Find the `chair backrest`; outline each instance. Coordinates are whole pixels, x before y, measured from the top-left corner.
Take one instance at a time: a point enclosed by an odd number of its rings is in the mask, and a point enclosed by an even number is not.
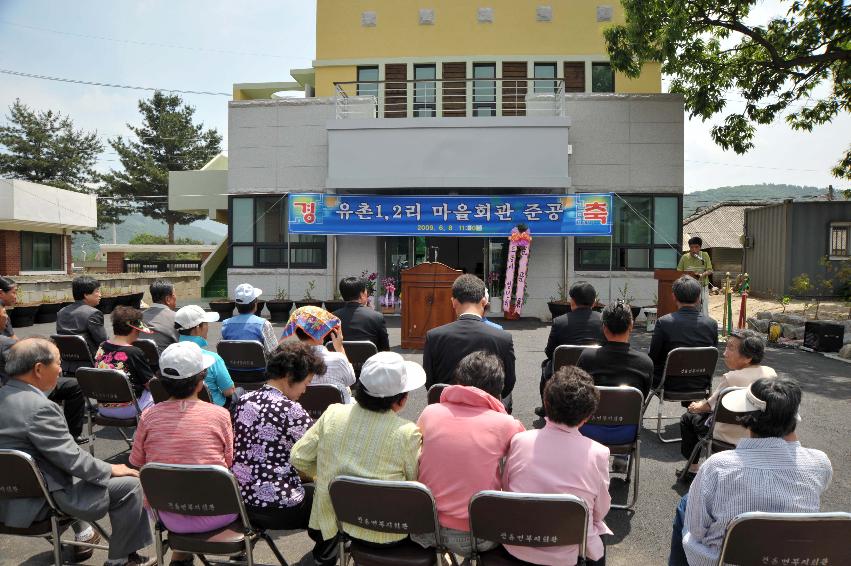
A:
[[[639,389],[628,386],[595,386],[601,395],[596,411],[584,426],[580,428],[580,432],[584,435],[606,445],[622,445],[635,443],[640,433],[642,419],[644,396]]]
[[[164,388],[160,379],[155,377],[148,381],[148,387],[154,402],[156,404],[169,400],[170,396]],[[199,400],[212,403],[210,394],[206,385],[206,383],[198,394]]]
[[[264,347],[260,342],[249,340],[222,340],[217,345],[217,352],[222,358],[234,381],[239,382],[257,382],[266,380],[266,360]]]
[[[836,512],[830,513],[773,513],[749,512],[738,516],[728,524],[717,565],[730,564],[740,565],[761,564],[777,564],[820,565],[851,564],[851,513]]]
[[[132,345],[142,350],[150,367],[155,370],[159,367],[159,354],[155,341],[148,339],[141,339],[134,341]]]
[[[79,368],[75,376],[85,397],[94,399],[100,403],[134,403],[136,398],[128,378],[122,371],[111,369],[89,368]]]
[[[60,357],[62,362],[74,364],[86,364],[90,367],[94,366],[94,362],[86,341],[82,336],[76,335],[63,335],[53,334],[50,338],[56,345],[60,352]]]
[[[45,498],[52,508],[54,506],[45,482],[41,473],[33,457],[25,452],[9,449],[0,449],[0,500],[22,498]]]
[[[441,395],[444,389],[449,386],[449,384],[443,383],[434,383],[428,390],[427,396],[427,400],[428,404],[432,404],[439,403]]]
[[[714,410],[713,419],[713,425],[719,423],[741,426],[743,414],[733,412],[724,407],[721,401],[725,395],[739,389],[743,389],[743,387],[727,387],[719,392]]]
[[[687,388],[692,390],[701,389],[709,389],[719,356],[717,348],[710,346],[705,347],[680,347],[672,349],[667,356],[664,369],[664,386],[666,390],[679,389],[678,382],[686,384]]]
[[[250,528],[237,481],[230,471],[222,466],[183,465],[151,463],[143,466],[140,471],[140,479],[145,496],[151,508],[157,513],[165,511],[195,516],[207,516],[231,514],[239,514],[245,528]]]
[[[481,491],[472,497],[469,504],[469,512],[472,540],[483,539],[501,544],[538,547],[569,545],[579,545],[579,556],[585,556],[588,509],[583,500],[573,495],[565,494],[547,494],[513,493],[487,490]]]
[[[343,394],[336,386],[329,384],[318,384],[314,385],[309,385],[298,401],[315,422],[331,404],[338,403],[343,403]]]
[[[352,365],[354,369],[356,377],[359,378],[362,366],[368,358],[378,353],[378,349],[374,343],[370,341],[350,341],[344,340],[343,345],[348,360]],[[330,351],[335,351],[332,342],[326,342],[326,348]]]
[[[410,534],[434,533],[437,538],[437,515],[433,496],[427,487],[419,482],[407,481],[390,481],[360,478],[349,476],[338,476],[330,483],[329,491],[338,524],[345,523],[371,530],[389,533]]]
[[[553,371],[554,373],[563,367],[570,365],[576,365],[582,353],[585,349],[595,349],[601,347],[598,345],[560,345],[555,350],[553,356]]]

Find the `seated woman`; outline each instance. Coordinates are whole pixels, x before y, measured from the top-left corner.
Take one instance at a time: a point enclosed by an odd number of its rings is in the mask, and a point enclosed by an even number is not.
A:
[[[351,403],[350,387],[355,383],[356,377],[352,364],[348,361],[343,345],[343,337],[340,319],[323,309],[313,306],[305,306],[294,310],[282,335],[282,340],[294,335],[302,342],[311,346],[316,353],[323,359],[326,369],[324,374],[316,376],[312,384],[331,384],[338,388],[343,395],[343,403]],[[330,338],[334,346],[335,352],[329,351],[324,345],[326,338]]]
[[[260,389],[243,395],[233,404],[235,441],[233,472],[239,483],[243,499],[252,524],[271,530],[307,529],[314,497],[313,485],[303,485],[298,473],[290,463],[290,449],[313,424],[312,419],[297,401],[315,376],[325,372],[325,365],[313,347],[307,344],[291,341],[280,345],[267,363],[268,382]],[[319,565],[330,565],[336,563],[336,540],[323,541],[321,533],[309,528],[308,533],[316,543],[313,550],[314,561]]]
[[[594,414],[600,396],[587,372],[573,366],[567,366],[556,372],[546,385],[544,391],[544,404],[547,422],[543,429],[522,432],[513,437],[506,462],[503,483],[505,491],[547,494],[572,494],[584,500],[589,511],[586,550],[587,566],[605,566],[605,547],[600,535],[612,533],[603,521],[610,508],[608,448],[580,434],[578,429]],[[505,545],[505,549],[516,558],[535,564],[548,565],[572,565],[577,563],[578,546],[574,545],[536,548]]]
[[[405,361],[398,353],[386,351],[370,357],[361,370],[361,385],[355,393],[356,404],[333,404],[293,447],[291,461],[293,466],[306,476],[315,478],[316,490],[310,515],[310,528],[320,530],[325,541],[332,541],[338,534],[334,511],[329,494],[329,484],[338,475],[348,475],[385,480],[416,480],[422,438],[417,425],[397,415],[407,404],[408,392],[424,386],[426,378],[425,371],[417,363]],[[404,535],[372,531],[359,526],[346,524],[346,533],[351,537],[373,545],[399,544],[408,538]]]
[[[153,372],[142,350],[132,345],[139,338],[140,334],[150,334],[154,332],[143,323],[141,311],[132,307],[120,306],[115,308],[111,315],[114,337],[101,343],[96,353],[94,361],[96,368],[119,370],[126,374],[134,391],[141,412],[153,404],[153,399],[147,387],[148,382],[153,376]],[[136,417],[136,410],[132,403],[100,403],[99,414],[105,417],[124,419]]]
[[[747,387],[760,378],[777,378],[776,371],[769,367],[761,365],[765,352],[765,342],[761,334],[751,330],[734,331],[728,338],[723,357],[725,365],[731,370],[724,374],[715,390],[707,400],[691,403],[681,419],[681,452],[684,458],[689,459],[696,444],[709,432],[709,418],[716,405],[719,394],[726,387]],[[714,438],[735,446],[739,440],[748,436],[747,430],[740,426],[721,423],[715,425]],[[695,462],[690,467],[684,479],[691,481],[698,469],[699,464]],[[678,476],[682,470],[677,470]]]
[[[204,355],[196,343],[182,342],[169,345],[160,356],[161,383],[170,398],[145,411],[140,418],[129,460],[131,465],[137,468],[151,462],[171,464],[231,466],[233,453],[233,432],[228,411],[214,404],[198,400],[198,395],[203,387],[206,372],[213,362],[213,358]],[[197,533],[211,531],[225,526],[236,520],[236,514],[213,516],[191,516],[163,511],[158,514],[166,528],[177,533]],[[173,552],[170,566],[187,566],[193,563],[193,555]]]

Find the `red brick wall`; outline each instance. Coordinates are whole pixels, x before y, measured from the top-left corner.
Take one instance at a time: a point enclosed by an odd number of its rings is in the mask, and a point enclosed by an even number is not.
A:
[[[70,276],[73,272],[72,265],[73,261],[72,254],[72,235],[65,235],[66,259],[66,273]]]
[[[124,273],[124,252],[113,252],[109,251],[111,252],[107,252],[107,273]]]
[[[5,275],[18,275],[20,272],[20,254],[21,248],[20,231],[0,230],[0,274]]]

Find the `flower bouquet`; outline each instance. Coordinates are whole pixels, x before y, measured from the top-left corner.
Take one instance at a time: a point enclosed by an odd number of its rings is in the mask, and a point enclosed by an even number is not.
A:
[[[392,277],[388,276],[381,279],[381,284],[384,291],[384,295],[382,295],[380,303],[382,308],[382,312],[386,314],[390,314],[395,312],[397,299],[395,295],[396,289],[396,280]]]

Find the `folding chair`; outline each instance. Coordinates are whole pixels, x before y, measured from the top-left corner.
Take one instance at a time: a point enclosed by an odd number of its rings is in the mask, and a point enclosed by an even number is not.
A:
[[[76,371],[75,376],[84,395],[88,407],[87,416],[87,432],[89,440],[89,452],[94,455],[95,436],[93,430],[95,424],[104,427],[116,427],[130,449],[132,449],[132,439],[125,434],[124,429],[138,426],[138,418],[141,413],[135,394],[127,376],[123,372],[113,369],[81,368]],[[136,415],[131,418],[124,419],[102,416],[91,405],[92,398],[99,403],[130,403],[134,406]]]
[[[635,465],[635,473],[632,502],[630,504],[628,493],[626,504],[611,504],[612,509],[631,509],[637,502],[640,477],[640,433],[642,420],[644,397],[639,389],[628,386],[613,387],[605,386],[597,386],[600,398],[596,412],[580,430],[582,434],[608,447],[612,455],[628,455],[629,459],[625,480],[630,483],[633,464]]]
[[[257,390],[267,382],[266,369],[266,358],[264,346],[259,342],[251,340],[222,340],[217,345],[217,353],[222,357],[229,372],[236,386],[240,386],[247,390]]]
[[[309,385],[298,401],[301,405],[314,421],[318,419],[332,403],[343,403],[343,394],[336,386],[329,384],[317,384],[315,385]]]
[[[661,423],[663,419],[677,419],[681,417],[662,417],[663,405],[665,401],[682,402],[700,401],[709,397],[712,380],[718,357],[718,350],[714,347],[679,347],[669,351],[665,364],[661,381],[658,388],[651,390],[645,402],[645,410],[654,396],[659,399],[657,416],[656,433],[662,443],[680,442],[681,438],[663,438],[661,430]]]
[[[64,376],[74,377],[76,370],[82,367],[92,368],[95,364],[87,343],[83,337],[78,335],[63,335],[53,334],[51,339],[60,351],[60,358]]]
[[[428,389],[427,398],[427,402],[429,405],[432,404],[439,403],[441,395],[444,389],[450,385],[445,383],[435,383]]]
[[[148,339],[140,339],[135,341],[134,341],[132,345],[142,350],[149,365],[154,372],[158,375],[159,367],[159,354],[155,341]]]
[[[59,510],[54,501],[34,458],[28,454],[18,450],[0,449],[0,500],[11,500],[19,498],[37,498],[46,500],[47,516],[25,528],[10,527],[0,523],[0,535],[47,538],[53,545],[53,562],[55,566],[63,565],[61,545],[108,550],[108,546],[101,544],[93,544],[85,542],[78,542],[74,539],[64,540],[60,538],[61,534],[77,520]],[[88,521],[108,543],[109,537],[100,525],[92,521]]]
[[[732,412],[723,407],[721,401],[725,395],[731,392],[743,388],[739,387],[727,387],[719,392],[716,404],[711,415],[709,429],[707,435],[700,440],[695,447],[679,476],[680,480],[684,479],[691,465],[699,462],[702,452],[706,450],[706,458],[710,457],[712,453],[726,450],[735,449],[736,445],[714,438],[715,426],[719,423],[740,426],[741,414]]]
[[[376,345],[370,341],[348,341],[344,340],[343,343],[347,358],[354,368],[356,378],[359,379],[361,369],[365,361],[372,356],[378,353]],[[334,351],[333,342],[326,342],[326,348],[330,351]]]
[[[515,558],[502,547],[483,552],[478,549],[478,538],[501,544],[535,547],[578,545],[578,563],[583,565],[586,549],[588,510],[584,500],[569,494],[540,494],[504,492],[487,490],[479,492],[472,497],[469,504],[469,512],[474,563],[478,566],[529,566],[527,562]]]
[[[150,391],[155,404],[157,404],[167,400],[171,397],[164,388],[160,379],[155,377],[148,381],[148,385],[149,391]],[[206,383],[199,393],[199,400],[207,402],[212,402]]]
[[[441,565],[443,552],[434,500],[430,490],[422,483],[410,481],[390,481],[360,478],[349,476],[338,476],[330,483],[329,492],[336,516],[338,529],[342,535],[339,546],[340,566],[347,566],[350,557],[358,564],[373,566],[397,566],[401,564],[421,566]],[[352,540],[347,551],[343,523],[385,533],[410,534],[434,534],[437,548],[427,549],[411,541],[387,548],[377,548]]]
[[[222,466],[180,465],[151,463],[143,466],[140,471],[140,478],[145,496],[154,515],[157,564],[165,564],[164,555],[167,548],[177,551],[197,554],[205,565],[210,564],[205,554],[229,556],[245,552],[245,561],[237,560],[216,561],[215,564],[242,564],[255,565],[253,551],[255,545],[260,538],[267,543],[278,561],[283,566],[287,563],[270,536],[262,529],[253,527],[249,520],[236,479],[228,469]],[[239,517],[226,527],[203,533],[182,534],[167,532],[167,540],[163,538],[167,530],[159,516],[160,512],[175,512],[192,516],[211,516],[235,514]]]
[[[576,365],[582,353],[585,349],[596,349],[600,347],[599,345],[560,345],[555,350],[553,354],[553,374],[566,365]]]
[[[722,545],[717,566],[726,564],[745,565],[757,564],[842,565],[851,564],[851,513],[841,512],[815,513],[778,513],[748,512],[738,516],[728,524]]]

